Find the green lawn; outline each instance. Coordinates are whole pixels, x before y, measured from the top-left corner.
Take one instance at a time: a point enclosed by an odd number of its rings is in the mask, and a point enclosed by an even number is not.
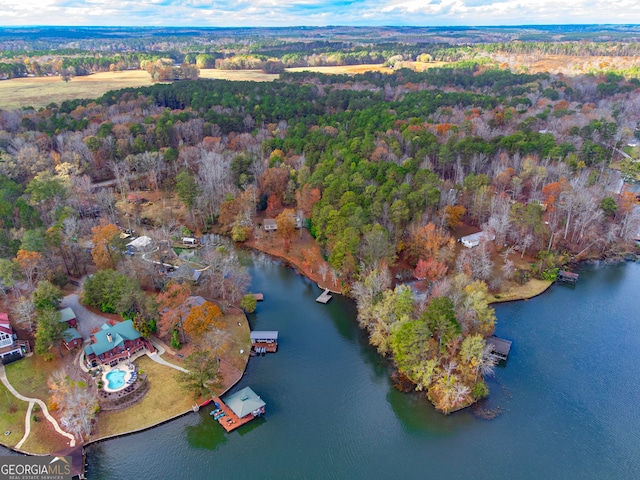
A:
[[[177,370],[156,363],[144,356],[135,361],[138,368],[147,375],[149,383],[149,390],[140,403],[119,412],[100,413],[98,417],[98,424],[92,436],[95,439],[148,427],[183,413],[191,408],[194,402],[190,394],[184,391],[176,379]]]
[[[15,446],[22,438],[24,434],[25,418],[26,412],[28,407],[28,403],[19,400],[12,395],[0,381],[0,443],[10,447]],[[9,436],[3,434],[8,431],[12,432]]]

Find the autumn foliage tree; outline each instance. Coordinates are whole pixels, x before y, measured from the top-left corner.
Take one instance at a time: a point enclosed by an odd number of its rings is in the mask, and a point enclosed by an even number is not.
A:
[[[217,305],[207,301],[201,305],[193,307],[185,319],[183,324],[184,330],[187,334],[193,338],[200,339],[210,328],[218,326],[218,318],[223,314]]]
[[[17,253],[16,257],[14,260],[19,267],[29,286],[29,290],[33,290],[34,282],[38,276],[42,259],[42,253],[20,249]]]
[[[178,328],[181,330],[184,343],[184,332],[182,326],[184,312],[182,308],[190,295],[190,287],[186,284],[175,283],[171,282],[166,286],[165,291],[159,294],[156,299],[160,315],[160,320],[158,324],[159,335],[166,336],[170,335],[172,331]]]
[[[293,217],[294,213],[292,209],[286,209],[275,218],[277,229],[277,234],[283,241],[283,246],[287,251],[291,240],[295,234],[295,221]]]
[[[99,269],[115,269],[116,263],[116,256],[114,241],[114,237],[118,236],[120,232],[117,226],[113,224],[108,224],[104,225],[99,225],[93,228],[92,229],[93,236],[92,241],[94,246],[91,252],[92,257],[94,262]]]
[[[451,235],[443,229],[435,226],[432,222],[418,229],[414,229],[411,233],[410,240],[408,246],[409,261],[417,264],[418,259],[433,259],[445,264],[450,260],[454,252],[455,241]]]

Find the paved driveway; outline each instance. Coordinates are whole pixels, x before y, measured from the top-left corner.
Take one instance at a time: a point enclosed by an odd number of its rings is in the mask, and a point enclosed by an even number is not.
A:
[[[108,319],[99,315],[93,313],[80,304],[77,294],[72,294],[63,298],[60,307],[64,308],[68,307],[72,308],[75,313],[78,320],[78,327],[77,329],[80,334],[85,340],[90,338],[91,331],[102,326],[103,324],[108,322]]]

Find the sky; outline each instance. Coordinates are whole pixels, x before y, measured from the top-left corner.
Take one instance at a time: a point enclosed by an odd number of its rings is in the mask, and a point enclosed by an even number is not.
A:
[[[228,27],[271,26],[324,26],[328,25],[379,26],[446,26],[463,25],[467,26],[545,24],[640,24],[640,0],[242,0],[2,0],[2,12],[0,16],[0,25],[9,26],[44,25],[97,26],[205,26]]]

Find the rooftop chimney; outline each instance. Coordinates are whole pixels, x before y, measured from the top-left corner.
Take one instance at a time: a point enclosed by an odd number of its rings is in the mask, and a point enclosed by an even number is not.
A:
[[[106,336],[108,342],[111,343],[113,340],[112,335],[111,333],[107,333]]]

